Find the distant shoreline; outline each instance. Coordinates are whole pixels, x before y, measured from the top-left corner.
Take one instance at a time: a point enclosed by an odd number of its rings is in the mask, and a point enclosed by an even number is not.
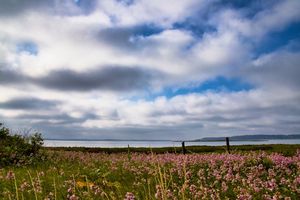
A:
[[[277,140],[285,140],[296,139],[300,139],[300,134],[296,134],[280,135],[271,135],[260,134],[256,135],[244,135],[232,136],[228,137],[230,141],[260,141]],[[223,141],[227,138],[225,137],[206,137],[199,139],[190,140],[188,141],[199,142],[212,142]]]
[[[251,141],[249,142],[254,141],[262,141],[277,140],[284,140],[282,139],[250,139],[246,140],[248,139],[243,140],[229,139],[230,141],[235,142],[235,141],[240,142],[242,142]],[[223,140],[219,139],[218,141],[218,139],[214,140],[203,140],[199,139],[201,140],[189,140],[184,142],[221,142],[225,141],[225,139]],[[288,139],[283,139],[286,140],[291,140],[287,138]]]
[[[172,140],[143,140],[139,139],[141,140],[129,139],[58,139],[48,138],[44,138],[44,140],[61,141],[143,141],[158,142],[176,142]]]
[[[44,140],[53,141],[116,141],[116,142],[118,141],[123,142],[121,141],[139,142],[222,142],[226,140],[224,139],[206,140],[207,139],[191,140],[140,140],[122,139],[58,139],[48,138],[44,138]],[[245,142],[250,141],[248,142],[255,141],[253,142],[260,141],[279,140],[288,140],[299,139],[297,138],[281,138],[263,139],[228,139],[232,142]]]

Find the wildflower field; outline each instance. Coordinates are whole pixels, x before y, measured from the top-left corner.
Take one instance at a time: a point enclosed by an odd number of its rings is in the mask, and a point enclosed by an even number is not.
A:
[[[72,200],[81,199],[163,199],[284,199],[300,199],[300,150],[288,156],[273,152],[258,151],[248,152],[217,153],[185,154],[165,153],[161,154],[151,153],[97,153],[47,150],[47,159],[42,162],[25,166],[8,166],[0,169],[0,199],[24,200],[49,199],[68,199]]]

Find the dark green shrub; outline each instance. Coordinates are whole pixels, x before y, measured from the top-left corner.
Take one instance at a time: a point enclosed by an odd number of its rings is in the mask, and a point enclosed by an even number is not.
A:
[[[41,150],[43,144],[43,140],[40,133],[35,133],[29,136],[23,136],[16,134],[11,134],[8,128],[4,127],[0,122],[0,167],[11,165],[15,165],[19,166],[22,165],[31,164],[35,162],[44,158],[44,156]]]

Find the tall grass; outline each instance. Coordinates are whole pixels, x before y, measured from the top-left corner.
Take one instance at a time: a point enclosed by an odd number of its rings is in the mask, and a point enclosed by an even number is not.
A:
[[[270,198],[287,199],[298,199],[300,192],[300,151],[291,156],[286,156],[277,153],[257,152],[233,152],[232,154],[222,153],[190,154],[157,154],[153,152],[149,154],[129,152],[113,154],[64,151],[47,151],[48,160],[34,165],[28,165],[19,167],[9,166],[0,169],[0,199],[34,200],[85,199],[144,199],[149,200],[160,199],[164,200],[171,199],[264,199]]]

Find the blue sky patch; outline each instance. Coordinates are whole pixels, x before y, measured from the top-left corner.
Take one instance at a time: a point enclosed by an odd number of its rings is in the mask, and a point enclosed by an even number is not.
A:
[[[173,24],[173,28],[176,29],[180,29],[184,30],[189,31],[193,34],[193,36],[197,38],[201,38],[202,37],[204,33],[216,32],[217,31],[216,27],[210,26],[206,24],[203,24],[199,25],[199,22],[196,22],[190,19],[187,19],[186,21],[179,23],[177,23]]]
[[[287,45],[291,42],[296,42],[296,41],[300,42],[300,22],[296,22],[298,23],[293,23],[284,29],[280,31],[275,31],[267,35],[255,48],[255,55],[258,56],[261,54],[266,54],[277,50]]]
[[[97,2],[96,0],[73,0],[74,3],[81,9],[82,13],[82,14],[86,15],[92,12],[95,8],[95,6]]]
[[[171,98],[175,96],[181,95],[185,95],[195,93],[203,93],[208,91],[217,92],[231,92],[248,91],[254,88],[254,86],[246,82],[245,82],[238,78],[227,78],[223,76],[218,76],[218,77],[206,81],[201,84],[197,85],[193,87],[186,87],[178,88],[170,87],[166,88],[160,93],[156,94],[152,94],[145,98],[148,100],[153,100],[157,97],[160,96],[164,96],[167,98]]]
[[[35,43],[31,42],[24,42],[17,45],[17,51],[20,52],[18,53],[25,52],[32,55],[37,55],[38,53],[38,47]]]
[[[157,34],[163,31],[163,29],[153,25],[149,24],[145,24],[143,25],[138,26],[134,27],[133,28],[133,35],[136,36],[142,36],[147,37],[154,34]]]
[[[123,5],[129,6],[133,4],[134,2],[134,0],[116,0],[119,2],[125,4]]]

